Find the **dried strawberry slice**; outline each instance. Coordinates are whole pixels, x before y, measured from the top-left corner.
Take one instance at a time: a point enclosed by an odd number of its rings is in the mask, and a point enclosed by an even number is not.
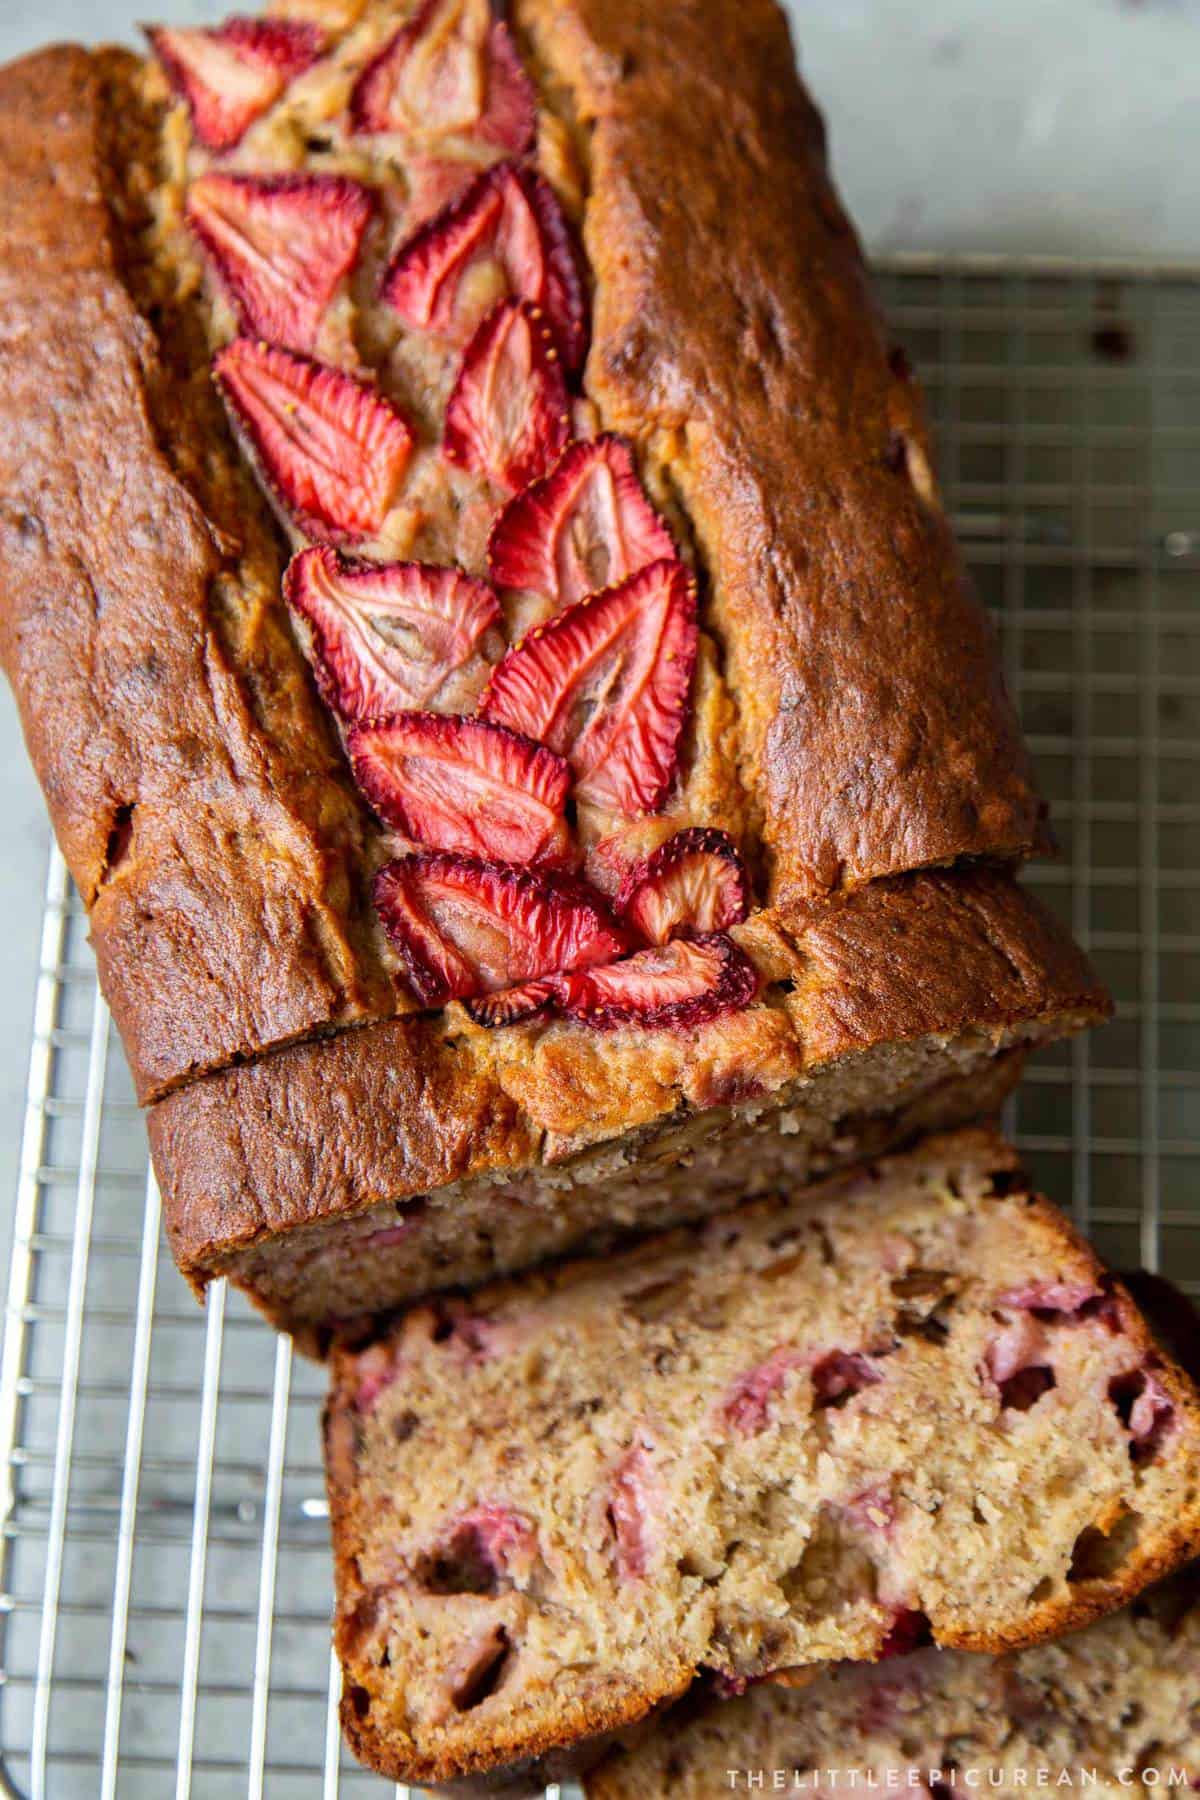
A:
[[[443,449],[446,459],[512,491],[536,478],[562,450],[570,431],[567,389],[554,343],[536,308],[527,303],[507,301],[497,305],[479,327],[466,350],[445,414]]]
[[[629,869],[616,898],[615,909],[650,943],[663,944],[685,925],[703,933],[724,930],[746,918],[750,899],[748,877],[733,840],[725,831],[691,826],[679,832]]]
[[[660,807],[675,775],[697,644],[695,583],[685,566],[663,559],[612,588],[578,602],[528,634],[496,667],[484,695],[480,714],[547,744],[572,763],[578,799],[629,817]]]
[[[554,601],[556,611],[636,573],[654,561],[675,557],[676,549],[668,528],[647,501],[636,472],[631,446],[620,436],[605,434],[594,439],[569,445],[548,475],[512,499],[495,522],[489,542],[489,571],[497,586],[535,592]]]
[[[451,675],[476,655],[487,632],[499,623],[500,607],[489,585],[456,569],[409,562],[382,564],[347,557],[326,545],[302,551],[290,564],[283,581],[286,600],[311,628],[316,675],[326,702],[347,720],[358,722],[429,704]]]
[[[239,337],[218,353],[214,363],[215,377],[231,415],[256,462],[264,482],[303,531],[314,537],[363,538],[376,534],[386,519],[410,456],[414,438],[409,424],[374,388],[333,367],[250,338]]]
[[[385,865],[374,878],[374,900],[385,930],[404,960],[411,985],[420,1000],[429,1006],[504,989],[561,970],[577,969],[610,960],[628,949],[628,938],[598,896],[580,883],[453,854],[431,853],[402,858]]]
[[[505,24],[493,20],[489,0],[426,0],[407,25],[391,36],[358,77],[349,101],[351,128],[355,133],[396,133],[424,139],[456,135],[474,137],[516,157],[531,150],[536,132],[536,99]]]
[[[477,720],[420,712],[404,712],[381,723],[357,725],[349,735],[348,748],[357,783],[384,821],[431,849],[459,851],[486,859],[529,865],[561,864],[570,858],[570,834],[563,815],[569,786],[567,763],[547,749],[506,729]]]
[[[563,976],[559,997],[567,1013],[602,1029],[632,1023],[648,1028],[693,1028],[724,1013],[745,1007],[757,993],[758,979],[755,968],[732,941],[722,934],[675,938],[668,945],[641,950],[619,962]]]
[[[213,173],[201,176],[189,190],[186,211],[190,226],[206,252],[237,313],[243,330],[293,350],[311,351],[322,318],[341,282],[353,266],[375,203],[371,192],[360,184],[343,176],[295,174],[267,177]]]
[[[234,16],[216,28],[147,28],[147,36],[172,86],[188,106],[197,139],[209,150],[224,151],[236,146],[252,123],[273,106],[289,83],[325,53],[327,39],[319,27],[300,21]]]
[[[385,272],[381,295],[408,327],[465,344],[494,302],[506,296],[526,300],[542,309],[569,371],[581,365],[586,345],[586,313],[580,257],[573,234],[551,186],[533,170],[505,161],[481,173],[460,198],[418,229],[401,247]]]
[[[477,1024],[491,1028],[512,1024],[532,1017],[546,1009],[557,996],[557,981],[552,977],[547,979],[531,981],[491,994],[465,1001],[467,1012]]]

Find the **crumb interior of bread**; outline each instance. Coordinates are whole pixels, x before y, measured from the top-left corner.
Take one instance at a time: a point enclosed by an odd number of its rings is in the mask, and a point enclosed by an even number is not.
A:
[[[754,1195],[798,1185],[838,1163],[875,1153],[920,1129],[950,1126],[997,1110],[1017,1078],[1028,1034],[1013,1032],[998,1040],[985,1033],[888,1045],[843,1059],[794,1084],[781,1102],[670,1116],[653,1128],[599,1144],[564,1162],[511,1176],[478,1176],[423,1194],[385,1200],[350,1218],[326,1220],[214,1260],[208,1273],[229,1275],[274,1317],[294,1329],[383,1310],[437,1289],[468,1285],[579,1249],[601,1250],[625,1233],[706,1216]]]
[[[486,1765],[641,1714],[705,1673],[733,1688],[794,1666],[876,1658],[920,1643],[1029,1643],[1136,1590],[1200,1525],[1196,1424],[1181,1396],[1147,1454],[1139,1455],[1119,1396],[1155,1356],[1134,1309],[1048,1207],[1013,1189],[1012,1167],[997,1141],[967,1133],[788,1202],[764,1202],[610,1261],[415,1309],[386,1338],[339,1362],[330,1444],[340,1582],[338,1637],[356,1717],[405,1751],[414,1774]],[[1048,1378],[1037,1390],[1005,1386],[997,1372],[1019,1332]],[[1031,1305],[1051,1280],[1062,1304]]]
[[[1192,1572],[1078,1633],[1005,1657],[930,1650],[875,1666],[843,1666],[823,1673],[799,1692],[764,1684],[727,1704],[711,1704],[663,1722],[629,1754],[618,1754],[584,1783],[589,1800],[710,1800],[729,1791],[725,1771],[764,1771],[768,1793],[776,1769],[810,1787],[817,1786],[835,1745],[837,1763],[885,1785],[889,1771],[935,1771],[962,1788],[1026,1794],[1031,1771],[1089,1769],[1100,1789],[1149,1791],[1144,1771],[1156,1787],[1167,1769],[1182,1769],[1193,1787],[1200,1776],[1200,1708],[1193,1674],[1200,1661],[1200,1586]]]

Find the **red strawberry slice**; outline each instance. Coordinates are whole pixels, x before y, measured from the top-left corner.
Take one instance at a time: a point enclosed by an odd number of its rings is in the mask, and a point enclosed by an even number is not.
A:
[[[380,870],[374,881],[374,900],[385,930],[404,960],[411,985],[420,1000],[430,1006],[508,988],[551,973],[606,962],[628,949],[627,937],[598,896],[579,883],[454,854],[429,853],[393,861]]]
[[[314,25],[298,21],[237,16],[214,28],[148,28],[147,36],[174,90],[187,103],[197,139],[210,150],[224,151],[236,146],[252,123],[273,106],[291,80],[313,64],[326,50],[326,35]]]
[[[421,226],[398,251],[385,273],[381,295],[408,327],[462,344],[469,340],[485,313],[506,294],[542,308],[569,371],[581,365],[586,345],[586,314],[581,262],[574,235],[551,186],[533,170],[505,161],[481,173],[460,199]]]
[[[363,70],[355,84],[348,108],[354,133],[399,133],[411,138],[435,139],[451,135],[469,136],[494,145],[509,155],[520,156],[531,150],[536,132],[536,99],[505,24],[493,20],[488,0],[426,0],[407,25],[393,35]]]
[[[478,653],[486,633],[500,622],[500,606],[489,585],[456,569],[409,563],[382,564],[350,558],[325,545],[303,551],[290,563],[284,579],[285,598],[311,629],[316,677],[327,703],[347,721],[362,721],[429,704],[452,675]]]
[[[284,175],[272,177],[208,173],[194,182],[187,197],[187,218],[239,317],[242,330],[296,351],[312,350],[322,318],[340,284],[354,264],[375,203],[370,191],[351,179],[333,175]]]
[[[746,1007],[757,993],[758,979],[754,967],[733,942],[721,933],[702,936],[674,938],[668,945],[641,950],[619,962],[566,975],[559,984],[559,997],[567,1013],[603,1029],[632,1023],[648,1028],[691,1029],[724,1013]]]
[[[662,560],[612,588],[578,602],[528,634],[495,668],[481,705],[481,715],[544,742],[571,762],[579,800],[629,817],[659,809],[675,775],[697,644],[695,583],[688,570],[676,561]]]
[[[491,1028],[512,1024],[532,1017],[546,1009],[556,997],[557,984],[553,977],[529,982],[488,995],[470,999],[465,1002],[467,1012],[477,1024]]]
[[[405,170],[407,189],[404,204],[404,223],[411,232],[461,197],[478,173],[477,166],[470,162],[437,156],[414,156],[406,161]]]
[[[689,926],[702,933],[722,931],[746,918],[750,899],[748,877],[732,838],[722,830],[694,827],[680,831],[630,868],[616,897],[615,908],[649,943],[664,944],[682,927]]]
[[[489,570],[497,586],[534,592],[553,601],[556,610],[623,580],[653,562],[677,555],[670,531],[647,501],[636,472],[631,448],[625,439],[606,433],[594,439],[569,445],[551,472],[510,501],[495,523],[489,543]]]
[[[255,461],[263,481],[298,526],[310,536],[352,539],[372,536],[380,530],[391,507],[412,450],[414,435],[408,423],[374,388],[330,366],[253,339],[238,337],[218,353],[214,363],[215,377],[232,418]]]
[[[567,764],[548,750],[502,727],[476,720],[419,712],[404,712],[379,724],[360,724],[349,733],[348,748],[356,780],[382,820],[431,849],[459,851],[486,859],[529,865],[562,864],[570,857],[570,833],[563,815],[570,781]]]
[[[557,350],[536,309],[527,303],[509,301],[498,304],[478,328],[467,349],[446,409],[442,450],[448,460],[512,491],[536,478],[562,450],[571,432],[567,391]]]

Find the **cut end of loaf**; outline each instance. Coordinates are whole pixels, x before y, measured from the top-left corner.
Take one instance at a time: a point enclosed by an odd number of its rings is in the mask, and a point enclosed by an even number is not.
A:
[[[228,1274],[273,1319],[316,1348],[323,1332],[438,1290],[470,1286],[565,1254],[606,1249],[629,1235],[718,1213],[758,1194],[799,1187],[835,1167],[887,1150],[924,1130],[950,1127],[997,1112],[1019,1076],[1029,1035],[1012,1033],[996,1041],[986,1034],[968,1034],[951,1043],[932,1038],[851,1056],[796,1084],[779,1102],[670,1117],[658,1127],[601,1144],[558,1166],[470,1178],[430,1192],[383,1202],[355,1216],[310,1225],[215,1261],[207,1274]]]

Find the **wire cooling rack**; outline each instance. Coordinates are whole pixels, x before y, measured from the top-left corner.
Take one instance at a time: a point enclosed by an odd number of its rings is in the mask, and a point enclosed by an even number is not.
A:
[[[322,1377],[219,1286],[202,1314],[169,1264],[130,1080],[97,989],[81,911],[56,854],[49,870],[0,1387],[0,1791],[36,1800],[311,1799],[387,1792],[341,1754],[327,1631],[331,1596],[317,1426]],[[1029,876],[1091,950],[1120,1003],[1117,1020],[1098,1035],[1046,1053],[1029,1073],[1010,1120],[1036,1174],[1116,1264],[1160,1267],[1200,1295],[1200,794],[1200,275],[906,260],[882,271],[884,304],[926,383],[938,427],[943,480],[979,582],[1001,625],[1008,672],[1054,810],[1064,857]]]

